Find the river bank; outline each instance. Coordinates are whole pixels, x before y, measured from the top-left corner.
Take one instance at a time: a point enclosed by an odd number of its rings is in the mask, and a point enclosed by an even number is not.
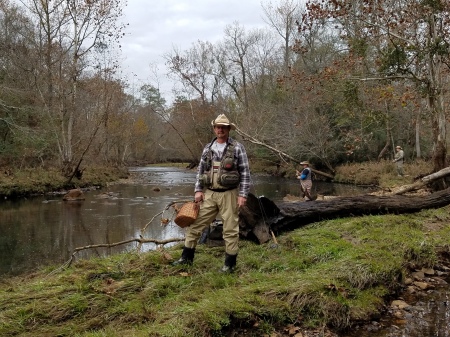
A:
[[[58,168],[29,168],[23,169],[3,167],[0,171],[0,199],[25,197],[33,195],[41,195],[57,191],[64,191],[74,188],[103,187],[109,184],[125,180],[132,182],[140,177],[131,176],[127,167],[97,166],[93,165],[84,168],[82,177],[78,178],[74,177],[70,183]],[[414,177],[421,175],[429,171],[430,167],[426,162],[419,160],[413,163],[405,163],[405,177],[398,177],[395,172],[395,165],[389,161],[359,163],[355,164],[347,164],[337,167],[334,173],[334,182],[341,183],[378,187],[382,189],[389,189],[396,186],[412,183]],[[251,163],[252,173],[259,174],[277,175],[289,178],[295,177],[295,169],[291,166],[279,167],[264,165],[260,163]],[[187,167],[187,163],[168,163],[164,166]],[[316,174],[315,179],[319,180],[323,178]]]
[[[62,174],[61,170],[54,168],[29,168],[23,169],[3,167],[0,171],[0,199],[18,198],[36,195],[40,195],[77,188],[84,188],[96,186],[103,187],[110,183],[121,179],[128,178],[129,174],[126,167],[89,166],[83,172],[82,177],[78,178],[74,177],[69,183],[68,178]]]
[[[344,336],[363,321],[377,321],[389,310],[392,299],[398,299],[402,292],[414,286],[419,293],[419,285],[412,285],[410,281],[434,284],[425,280],[418,281],[416,273],[423,269],[443,272],[450,234],[447,228],[450,207],[425,211],[410,215],[395,215],[356,217],[318,222],[278,236],[278,246],[271,243],[260,245],[242,240],[237,273],[230,275],[223,275],[217,272],[223,263],[223,252],[221,247],[198,246],[194,265],[186,269],[174,268],[170,263],[180,255],[181,247],[163,248],[150,252],[133,251],[104,258],[77,261],[69,267],[50,266],[30,275],[0,281],[0,335],[21,336],[171,336],[297,336]]]
[[[0,335],[17,336],[81,336],[85,337],[154,336],[180,337],[189,336],[297,336],[344,336],[363,321],[377,321],[389,310],[392,300],[397,300],[408,287],[416,287],[418,293],[421,285],[414,274],[423,269],[441,271],[448,253],[450,206],[439,209],[423,211],[415,214],[356,217],[318,222],[277,237],[278,246],[271,242],[261,245],[242,240],[237,273],[225,275],[218,272],[223,262],[223,248],[200,245],[197,249],[194,265],[187,268],[174,267],[170,263],[181,255],[181,245],[144,253],[134,251],[109,257],[75,261],[70,267],[50,266],[30,275],[0,281]]]

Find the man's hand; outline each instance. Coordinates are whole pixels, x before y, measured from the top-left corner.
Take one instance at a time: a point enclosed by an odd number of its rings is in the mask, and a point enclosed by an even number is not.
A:
[[[240,196],[238,198],[238,207],[242,207],[245,206],[247,198]]]
[[[196,192],[194,198],[195,202],[197,202],[198,203],[203,201],[204,199],[204,193],[200,191],[198,192]]]

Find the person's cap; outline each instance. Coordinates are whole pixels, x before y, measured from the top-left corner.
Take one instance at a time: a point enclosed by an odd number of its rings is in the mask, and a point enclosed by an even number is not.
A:
[[[230,123],[229,119],[224,115],[226,114],[220,114],[216,119],[211,122],[211,124],[213,127],[217,125],[221,125],[230,126],[230,127],[233,131],[235,129],[235,125],[232,123]]]
[[[401,146],[396,146],[396,149],[402,149]]]
[[[300,165],[309,165],[311,164],[307,161],[304,161],[300,162]]]

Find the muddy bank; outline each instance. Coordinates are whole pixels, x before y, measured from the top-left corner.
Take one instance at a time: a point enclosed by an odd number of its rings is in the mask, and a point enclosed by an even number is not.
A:
[[[345,331],[336,331],[327,327],[312,329],[306,329],[293,324],[282,327],[266,337],[446,337],[450,336],[450,263],[446,258],[444,263],[440,263],[433,268],[411,269],[410,275],[405,279],[403,291],[386,300],[385,310],[370,321],[355,322],[352,328]],[[254,336],[249,329],[236,328],[231,336],[242,337]]]
[[[450,330],[450,319],[449,315],[450,297],[450,265],[448,260],[445,260],[445,264],[439,264],[432,268],[413,269],[410,275],[405,279],[403,292],[389,300],[385,312],[379,319],[363,323],[357,325],[350,331],[339,336],[342,337],[422,337],[449,336]]]

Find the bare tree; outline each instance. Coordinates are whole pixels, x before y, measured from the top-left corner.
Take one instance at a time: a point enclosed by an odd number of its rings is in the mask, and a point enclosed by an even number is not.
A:
[[[222,90],[221,86],[222,80],[217,74],[217,69],[218,65],[215,59],[215,46],[208,42],[197,41],[190,49],[183,52],[174,49],[171,53],[164,56],[171,75],[180,81],[182,88],[183,97],[179,97],[173,105],[172,109],[166,110],[161,115],[170,126],[172,131],[179,135],[174,139],[179,139],[183,133],[182,142],[186,145],[185,149],[191,154],[194,152],[193,147],[204,144],[210,136],[210,130],[207,126],[214,116],[218,107],[218,101],[222,94]]]
[[[214,48],[212,43],[199,41],[188,50],[181,52],[175,48],[171,53],[164,55],[170,74],[181,81],[186,93],[192,98],[199,97],[203,104],[214,101],[217,96],[219,88],[217,80],[213,75],[215,71],[212,69],[215,67],[214,60]]]
[[[246,32],[243,26],[236,22],[234,24],[228,25],[225,29],[225,37],[223,43],[219,48],[216,54],[216,59],[219,65],[220,76],[229,86],[240,102],[243,104],[245,112],[249,112],[249,92],[256,79],[257,73],[253,72],[255,64],[253,61],[254,54],[252,52],[262,37],[261,32],[257,31]]]
[[[75,0],[59,0],[55,1],[45,0],[24,0],[24,4],[29,11],[29,15],[36,24],[41,38],[36,41],[36,48],[43,57],[43,63],[36,62],[36,89],[39,90],[42,104],[48,113],[50,124],[53,130],[58,147],[60,160],[67,174],[73,174],[74,148],[80,141],[80,137],[74,133],[77,123],[85,123],[79,118],[78,99],[78,89],[82,73],[86,71],[92,58],[96,51],[95,47],[101,43],[112,46],[122,36],[121,27],[118,23],[118,19],[121,15],[123,0],[112,0],[108,1],[98,0],[89,1]]]
[[[294,44],[297,31],[297,22],[299,21],[304,11],[300,6],[299,1],[289,0],[284,0],[279,4],[274,5],[270,2],[261,5],[263,9],[266,19],[266,23],[270,25],[283,40],[284,67],[287,74],[292,62],[292,47]]]

